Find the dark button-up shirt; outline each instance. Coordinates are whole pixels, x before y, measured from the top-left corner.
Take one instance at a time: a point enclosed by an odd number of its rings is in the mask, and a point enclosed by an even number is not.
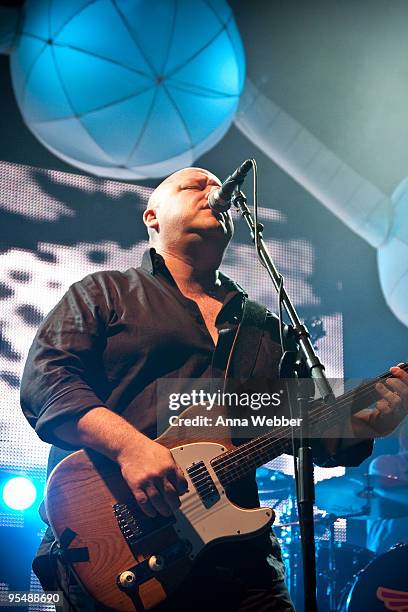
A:
[[[215,347],[196,302],[187,298],[181,293],[166,266],[163,258],[151,248],[144,254],[141,267],[123,272],[115,271],[97,272],[72,285],[61,300],[41,324],[28,355],[21,386],[21,405],[26,417],[41,439],[54,445],[50,455],[49,470],[64,456],[57,448],[71,451],[77,448],[56,437],[53,429],[68,419],[79,418],[93,407],[104,406],[122,415],[148,436],[156,437],[156,406],[161,399],[157,391],[157,381],[164,378],[183,379],[215,378],[223,375],[220,357],[223,333]],[[269,312],[252,376],[277,378],[281,351],[277,318]],[[246,294],[238,284],[221,274],[221,280],[227,292],[216,322],[219,332],[234,332],[242,315],[242,307]],[[316,462],[326,465],[355,465],[371,453],[370,441],[354,445],[345,453],[340,450],[336,457],[329,457],[322,445],[314,442]]]
[[[21,386],[21,405],[26,417],[41,439],[52,444],[48,470],[75,448],[55,435],[54,429],[68,419],[79,418],[93,407],[103,406],[122,415],[148,436],[156,437],[156,410],[160,397],[157,391],[158,379],[217,378],[225,374],[225,339],[232,340],[242,315],[246,295],[242,288],[224,275],[219,275],[226,290],[225,299],[216,320],[220,338],[215,347],[197,304],[183,295],[166,267],[163,258],[151,248],[144,254],[141,267],[123,272],[115,271],[97,272],[72,285],[61,300],[41,324],[28,355]],[[277,318],[268,311],[253,371],[253,378],[277,378],[281,351]],[[313,442],[316,462],[326,465],[356,465],[371,453],[371,443],[367,441],[341,447],[335,457],[331,457],[318,439]],[[229,496],[242,506],[254,506],[258,503],[255,480],[253,476],[229,490]],[[272,534],[272,540],[264,551],[279,577],[283,578],[283,567],[276,538]],[[52,536],[49,530],[39,552],[41,558],[46,562]]]

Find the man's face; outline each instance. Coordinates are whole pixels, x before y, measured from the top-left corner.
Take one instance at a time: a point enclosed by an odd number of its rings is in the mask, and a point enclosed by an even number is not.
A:
[[[159,235],[160,242],[167,244],[181,240],[210,239],[219,241],[226,246],[233,235],[233,224],[230,212],[219,214],[212,211],[208,204],[208,197],[210,192],[220,186],[220,181],[212,173],[200,168],[186,168],[175,173],[158,186],[154,193],[151,207],[155,213],[146,216],[149,206],[145,214],[145,221],[149,218]]]

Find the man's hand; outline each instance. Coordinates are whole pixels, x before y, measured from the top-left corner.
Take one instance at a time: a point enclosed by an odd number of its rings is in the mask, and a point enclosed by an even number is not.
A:
[[[403,370],[400,367],[396,366],[390,369],[391,376],[385,380],[385,384],[381,383],[376,384],[376,390],[381,397],[376,403],[374,409],[368,410],[363,410],[355,414],[352,418],[353,428],[356,436],[366,437],[368,435],[386,436],[392,432],[402,421],[408,415],[408,373]]]
[[[141,510],[149,517],[154,517],[158,514],[169,517],[181,504],[179,497],[187,491],[188,485],[181,468],[177,465],[170,451],[160,444],[140,434],[139,439],[125,446],[117,458],[123,477],[131,490]]]
[[[168,516],[180,506],[179,496],[187,491],[187,482],[181,469],[174,460],[170,451],[160,444],[151,440],[123,418],[106,407],[102,406],[93,408],[84,414],[79,420],[71,419],[55,429],[55,435],[65,441],[77,446],[93,449],[119,464],[123,477],[134,495],[141,510],[149,517],[153,517],[159,514]]]

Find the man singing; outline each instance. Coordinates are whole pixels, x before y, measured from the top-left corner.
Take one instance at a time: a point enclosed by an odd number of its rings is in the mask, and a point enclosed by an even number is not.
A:
[[[177,510],[187,489],[186,477],[169,450],[156,441],[156,409],[154,401],[158,380],[165,378],[208,378],[225,373],[225,363],[220,357],[222,338],[230,338],[230,351],[247,296],[237,284],[219,271],[223,256],[233,234],[230,212],[216,213],[208,206],[208,195],[221,184],[211,172],[198,168],[186,168],[175,173],[162,182],[152,194],[143,217],[149,236],[149,248],[144,255],[141,267],[122,271],[97,272],[74,284],[41,325],[30,350],[22,382],[21,399],[23,411],[41,439],[52,444],[48,470],[74,449],[90,448],[116,462],[140,509],[148,517],[169,516]],[[293,611],[293,605],[284,582],[284,568],[278,543],[273,533],[264,533],[244,542],[230,542],[217,545],[204,552],[181,587],[163,603],[156,610]],[[377,388],[380,398],[373,410],[359,413],[353,419],[355,440],[315,440],[313,449],[316,462],[322,465],[357,465],[372,452],[372,440],[359,440],[358,436],[369,427],[374,436],[387,434],[401,421],[408,401],[408,374],[397,367],[392,369],[386,384]],[[45,588],[63,588],[67,596],[66,609],[102,609],[80,590],[68,565],[54,564],[48,552],[54,538],[49,528],[33,566]],[[254,377],[277,377],[281,351],[277,318],[269,311],[263,323],[261,340],[252,370]],[[227,491],[229,498],[241,507],[254,507],[259,505],[254,475]]]

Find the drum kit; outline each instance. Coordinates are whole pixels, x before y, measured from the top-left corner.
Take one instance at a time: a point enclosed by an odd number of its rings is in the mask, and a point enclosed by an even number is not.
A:
[[[408,517],[408,486],[406,482],[402,483],[397,477],[366,474],[361,478],[352,478],[347,476],[335,477],[316,483],[316,505],[319,509],[315,515],[317,591],[319,609],[323,612],[373,612],[389,610],[408,612],[408,531],[406,540],[407,544],[399,543],[387,552],[379,556],[367,549],[336,540],[335,526],[338,519],[383,520]],[[287,583],[296,608],[301,611],[303,590],[299,534],[299,525],[297,517],[294,478],[265,467],[258,470],[257,476],[260,505],[279,506],[280,522],[273,527],[280,540],[287,571]]]

